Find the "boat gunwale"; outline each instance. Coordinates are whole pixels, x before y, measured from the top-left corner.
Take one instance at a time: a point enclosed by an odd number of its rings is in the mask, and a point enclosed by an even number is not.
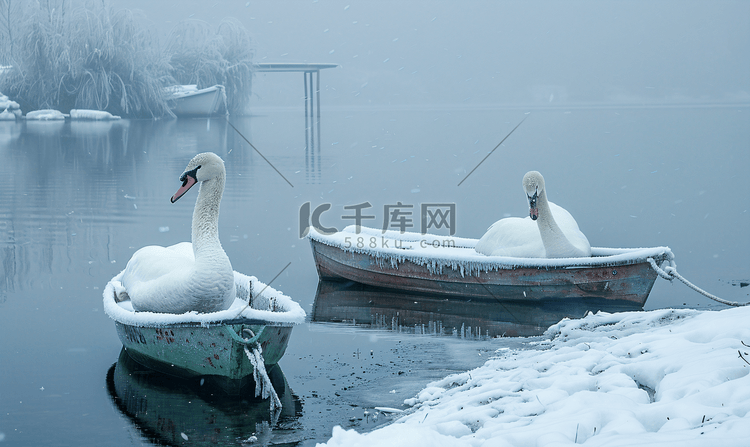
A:
[[[274,327],[293,327],[305,321],[307,315],[297,302],[273,288],[264,284],[256,278],[234,271],[235,283],[240,279],[247,279],[252,289],[252,279],[262,286],[262,295],[271,295],[275,293],[287,299],[290,302],[281,304],[291,305],[291,308],[284,307],[282,311],[263,311],[281,316],[285,315],[292,315],[298,311],[302,312],[302,319],[291,318],[287,321],[283,321],[259,318],[248,318],[240,315],[248,309],[257,310],[248,305],[238,311],[236,316],[229,318],[220,318],[212,319],[211,314],[228,312],[231,308],[223,311],[208,313],[189,312],[182,314],[174,314],[150,312],[137,312],[121,306],[116,300],[114,281],[119,281],[123,273],[121,272],[110,280],[105,287],[103,294],[104,310],[106,315],[118,324],[131,327],[148,328],[168,328],[189,327],[204,328],[235,325],[254,325]],[[153,316],[167,316],[174,319],[187,318],[187,321],[174,321],[170,322],[154,321],[148,321],[148,318]],[[122,321],[123,314],[137,320],[137,316],[143,316],[145,321]],[[238,297],[234,300],[249,304],[244,298]],[[109,312],[108,307],[118,309],[113,313]],[[247,290],[249,301],[252,294],[252,290]]]
[[[298,323],[285,323],[266,320],[248,319],[240,319],[218,320],[211,322],[193,322],[171,323],[156,325],[158,324],[133,324],[120,321],[114,318],[112,318],[115,323],[126,326],[144,328],[158,328],[162,329],[175,328],[203,328],[207,329],[225,326],[241,325],[254,326],[283,327],[294,327]]]
[[[450,267],[457,271],[457,265],[464,264],[472,271],[535,269],[589,269],[645,263],[651,258],[658,263],[674,260],[674,256],[669,247],[619,248],[592,247],[592,256],[579,258],[523,258],[499,256],[488,256],[477,253],[471,253],[471,257],[462,259],[453,256],[452,250],[461,249],[473,249],[478,239],[454,238],[465,243],[461,245],[434,247],[429,251],[397,248],[343,246],[336,238],[349,233],[358,237],[382,237],[388,240],[399,240],[412,243],[430,239],[447,238],[449,237],[415,233],[374,230],[363,226],[360,233],[352,233],[351,226],[342,231],[327,235],[319,233],[311,228],[307,236],[314,248],[315,243],[324,244],[350,253],[369,256],[384,261],[390,260],[395,269],[400,262],[408,261],[426,267],[430,264],[437,262],[446,267]],[[406,237],[393,237],[401,235]],[[451,256],[445,257],[449,252]]]

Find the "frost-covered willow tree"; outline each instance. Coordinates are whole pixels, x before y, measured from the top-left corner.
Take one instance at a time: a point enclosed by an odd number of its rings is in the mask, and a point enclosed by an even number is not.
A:
[[[160,49],[157,35],[144,19],[127,10],[114,10],[102,2],[90,3],[84,6],[72,7],[64,0],[51,0],[35,2],[23,2],[20,10],[12,8],[11,0],[4,0],[0,5],[0,9],[7,7],[8,15],[0,14],[0,22],[5,20],[7,25],[0,24],[4,58],[12,68],[0,76],[0,90],[21,104],[23,110],[53,108],[66,112],[73,108],[105,110],[117,115],[152,118],[172,115],[165,98],[163,87],[173,82],[168,62]]]
[[[15,53],[15,48],[13,39],[14,33],[18,32],[18,22],[23,4],[20,0],[0,0],[0,65],[5,66],[9,66]]]
[[[175,26],[170,34],[166,50],[172,69],[171,75],[181,84],[196,84],[200,89],[218,84],[224,85],[226,89],[228,111],[233,114],[243,114],[251,95],[253,68],[252,62],[253,50],[250,35],[241,23],[232,19],[225,19],[214,29],[208,23],[197,20],[184,21]]]

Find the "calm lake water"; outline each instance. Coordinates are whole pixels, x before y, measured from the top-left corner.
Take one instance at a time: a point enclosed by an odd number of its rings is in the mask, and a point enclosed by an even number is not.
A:
[[[694,283],[728,300],[750,301],[749,287],[740,286],[750,278],[750,109],[733,107],[675,108],[606,108],[537,110],[430,110],[324,111],[320,127],[307,128],[302,110],[275,110],[230,120],[268,162],[222,119],[157,121],[0,123],[0,440],[10,445],[108,445],[237,443],[255,433],[261,443],[313,444],[328,438],[334,425],[367,430],[391,420],[374,406],[399,407],[431,380],[478,366],[497,348],[524,345],[508,335],[536,335],[565,314],[527,311],[529,318],[519,321],[520,310],[445,305],[425,297],[395,297],[370,290],[350,289],[347,305],[336,301],[335,285],[319,284],[308,241],[300,238],[300,206],[332,204],[321,220],[328,227],[342,228],[351,223],[344,207],[369,202],[367,226],[382,228],[385,206],[455,203],[456,236],[479,237],[492,222],[507,215],[524,216],[528,211],[520,183],[524,172],[534,169],[544,173],[550,199],[571,211],[594,247],[670,246],[680,272]],[[213,150],[226,161],[228,179],[221,208],[220,237],[235,269],[268,282],[289,265],[271,285],[299,301],[311,321],[294,329],[287,353],[273,373],[286,408],[278,422],[268,422],[268,403],[222,396],[150,373],[124,359],[112,321],[102,312],[102,290],[109,279],[123,269],[135,249],[148,244],[169,245],[189,239],[195,191],[173,205],[168,200],[180,185],[178,178],[193,154]],[[658,279],[645,309],[670,307],[723,308],[681,285]],[[527,120],[467,178],[467,176],[524,116]],[[366,304],[379,300],[386,304],[373,315]],[[420,215],[414,211],[412,231],[419,231]]]

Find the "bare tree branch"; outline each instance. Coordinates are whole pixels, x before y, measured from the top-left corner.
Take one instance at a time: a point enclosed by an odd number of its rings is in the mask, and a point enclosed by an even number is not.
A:
[[[740,358],[744,361],[749,365],[750,365],[750,362],[743,356],[742,352],[738,350],[739,358]]]

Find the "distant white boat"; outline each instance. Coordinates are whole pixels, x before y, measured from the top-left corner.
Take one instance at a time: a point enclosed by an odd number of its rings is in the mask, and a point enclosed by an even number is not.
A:
[[[177,85],[166,89],[170,96],[168,100],[170,108],[176,116],[181,117],[211,116],[226,112],[226,98],[224,86],[220,85],[216,85],[202,89],[197,89],[197,85]]]

